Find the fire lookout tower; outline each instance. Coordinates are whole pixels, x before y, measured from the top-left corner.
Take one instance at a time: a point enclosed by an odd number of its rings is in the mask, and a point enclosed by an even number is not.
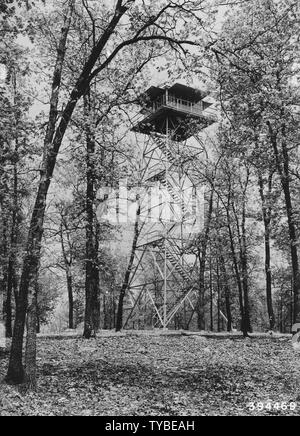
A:
[[[199,156],[204,152],[199,140],[189,141],[193,137],[197,139],[200,132],[215,122],[216,118],[210,109],[211,103],[205,101],[206,93],[177,83],[169,87],[151,87],[140,97],[139,102],[142,107],[140,119],[132,130],[138,134],[145,135],[143,154],[143,185],[149,190],[158,185],[160,194],[155,201],[145,200],[141,205],[141,216],[148,216],[140,227],[129,287],[129,304],[126,322],[122,327],[135,326],[135,320],[141,321],[140,315],[150,305],[152,309],[152,327],[161,327],[165,329],[180,318],[183,326],[188,324],[187,318],[192,319],[196,309],[197,285],[195,274],[197,267],[197,257],[188,250],[193,240],[201,233],[201,226],[204,222],[204,193],[201,210],[195,206],[202,199],[194,195],[201,184],[197,175]],[[149,326],[149,318],[145,321]]]

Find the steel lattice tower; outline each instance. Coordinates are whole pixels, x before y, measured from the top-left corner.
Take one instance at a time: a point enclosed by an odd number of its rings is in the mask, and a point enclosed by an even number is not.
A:
[[[193,88],[179,84],[168,87],[152,87],[141,96],[141,120],[134,126],[133,131],[147,136],[143,153],[144,168],[143,173],[144,186],[151,192],[156,191],[156,195],[141,200],[141,214],[150,218],[141,225],[131,276],[129,294],[130,303],[124,327],[128,326],[138,310],[142,310],[150,304],[153,309],[153,326],[166,329],[183,306],[188,304],[194,312],[196,295],[195,280],[196,256],[189,252],[191,243],[200,232],[205,217],[197,212],[197,202],[201,202],[204,198],[199,198],[199,181],[195,176],[196,168],[203,149],[191,145],[190,138],[195,137],[204,129],[216,121],[209,108],[212,104],[204,101],[207,94]]]

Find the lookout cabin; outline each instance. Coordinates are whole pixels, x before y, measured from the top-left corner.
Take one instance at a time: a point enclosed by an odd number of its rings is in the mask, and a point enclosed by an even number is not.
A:
[[[165,135],[167,134],[171,136],[173,140],[180,141],[184,141],[193,135],[196,130],[204,129],[215,122],[216,118],[206,110],[213,104],[208,102],[204,101],[208,94],[196,89],[177,83],[170,87],[161,88],[152,86],[143,94],[139,97],[139,103],[142,107],[141,114],[141,119],[133,128],[134,131],[146,134],[157,133]]]

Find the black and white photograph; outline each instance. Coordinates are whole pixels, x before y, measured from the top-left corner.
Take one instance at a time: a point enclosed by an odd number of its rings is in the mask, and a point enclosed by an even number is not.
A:
[[[100,431],[106,434],[201,433],[201,417],[238,416],[300,416],[300,1],[293,0],[0,0],[0,417],[57,416],[100,417]]]

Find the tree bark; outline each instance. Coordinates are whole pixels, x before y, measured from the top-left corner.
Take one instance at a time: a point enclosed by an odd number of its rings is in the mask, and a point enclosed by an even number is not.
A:
[[[221,293],[220,278],[219,263],[219,259],[217,259],[216,275],[217,283],[217,327],[219,334],[221,331]]]
[[[6,331],[7,337],[11,338],[13,333],[12,328],[12,297],[17,295],[17,276],[16,272],[17,268],[17,248],[19,229],[19,225],[18,221],[20,208],[19,201],[19,195],[18,191],[19,187],[18,166],[19,154],[19,139],[18,135],[19,125],[19,115],[17,110],[14,121],[15,127],[14,154],[13,161],[13,197],[12,212],[10,236],[10,245],[7,276],[7,306],[8,315],[6,327]],[[13,98],[14,106],[17,102],[17,82],[16,73],[13,69],[12,74]]]
[[[73,282],[72,273],[68,271],[67,272],[67,283],[68,293],[69,313],[69,329],[73,329],[75,328],[74,321],[74,305],[73,286]]]
[[[199,251],[199,287],[198,300],[197,321],[199,331],[205,331],[206,327],[205,318],[205,271],[206,263],[205,258],[203,258],[204,253],[202,253],[202,257]]]
[[[8,265],[7,274],[6,296],[5,303],[5,323],[6,337],[8,338],[12,338],[13,329],[12,326],[12,300],[14,284],[14,273],[15,275],[14,266],[15,266],[10,256]]]
[[[17,292],[17,279],[16,272],[17,266],[16,257],[18,237],[18,212],[19,208],[18,197],[18,176],[16,164],[14,166],[14,194],[13,192],[14,200],[12,216],[11,232],[10,241],[10,249],[7,272],[7,288],[6,311],[6,334],[8,338],[12,338],[12,299],[13,295],[16,296]]]
[[[250,314],[249,292],[248,273],[248,256],[247,252],[246,233],[246,214],[245,203],[243,203],[242,222],[242,227],[241,250],[241,259],[242,279],[244,299],[244,306],[245,326],[245,331],[252,333],[252,330]]]
[[[271,231],[270,227],[271,223],[271,207],[266,206],[266,199],[264,191],[264,184],[263,179],[261,174],[259,174],[259,190],[262,203],[263,218],[265,231],[264,239],[265,245],[265,264],[266,286],[266,294],[269,323],[270,330],[274,330],[276,322],[274,310],[273,306],[272,287],[271,257],[271,239],[270,235]],[[269,194],[271,194],[272,184],[272,176],[270,173],[269,178]]]
[[[227,225],[229,236],[230,245],[232,258],[233,262],[234,270],[236,277],[237,284],[238,290],[239,301],[241,320],[241,330],[243,333],[244,337],[248,337],[248,332],[246,327],[244,307],[243,291],[242,280],[240,272],[238,258],[236,252],[235,245],[234,236],[231,224],[230,209],[230,195],[229,193],[227,208],[226,206],[227,221]]]
[[[37,349],[36,345],[37,329],[38,325],[37,306],[37,301],[38,285],[36,284],[34,292],[31,295],[31,300],[29,303],[27,314],[27,336],[26,340],[25,363],[25,381],[24,386],[25,390],[35,391],[37,387],[36,371],[36,357]]]
[[[86,125],[86,136],[87,150],[86,161],[87,165],[86,180],[86,215],[87,219],[86,230],[86,279],[85,286],[86,298],[85,311],[84,338],[89,339],[96,334],[100,327],[100,306],[99,269],[98,248],[99,246],[96,215],[94,210],[96,199],[96,150],[95,141],[89,125]],[[85,113],[89,122],[93,116],[91,105],[90,92],[84,98]]]
[[[124,281],[120,292],[117,312],[116,325],[116,331],[119,332],[123,329],[123,309],[124,301],[129,285],[130,278],[133,265],[137,246],[140,230],[139,226],[140,222],[141,206],[139,205],[137,210],[136,219],[134,230],[134,236],[129,263],[126,271]]]
[[[214,313],[213,306],[214,308],[213,293],[213,285],[212,266],[212,258],[210,253],[210,260],[209,265],[210,271],[209,269],[210,275],[210,314],[210,329],[213,333],[214,329]]]
[[[241,310],[243,310],[242,323],[242,330],[245,337],[249,335],[247,334],[252,331],[250,315],[249,293],[248,276],[248,259],[246,235],[246,200],[247,190],[249,182],[250,172],[248,168],[246,170],[247,177],[243,189],[242,197],[242,201],[241,224],[240,222],[240,218],[236,209],[236,205],[233,199],[230,197],[231,206],[235,219],[238,238],[239,246],[239,266],[237,262],[235,266],[236,271],[239,270],[238,274],[240,286],[239,290],[240,296],[240,300]]]
[[[198,328],[200,331],[204,331],[206,327],[205,322],[205,274],[207,255],[207,250],[211,228],[211,224],[213,209],[214,194],[214,190],[212,187],[211,191],[209,201],[207,217],[205,227],[204,235],[198,250],[199,266],[199,289],[197,317],[198,321]]]
[[[223,256],[221,254],[220,259],[220,265],[221,273],[223,278],[225,295],[226,316],[228,321],[227,322],[227,331],[230,332],[232,331],[232,321],[231,300],[231,294],[230,289],[227,272],[226,269],[225,260]]]
[[[3,296],[3,309],[2,307],[5,323],[5,327],[6,337],[9,338],[12,336],[12,294],[8,285],[9,277],[9,264],[8,260],[9,256],[9,252],[8,235],[7,236],[8,228],[8,220],[5,214],[7,213],[4,206],[4,202],[1,202],[2,218],[2,238],[1,255],[2,259],[1,266],[1,283],[0,281],[1,288],[1,292]]]
[[[75,329],[74,322],[74,307],[73,284],[73,278],[72,274],[73,258],[72,247],[70,243],[69,237],[68,236],[69,251],[70,249],[69,258],[67,251],[65,247],[64,237],[64,233],[63,229],[65,224],[66,231],[68,232],[68,225],[64,222],[64,218],[62,214],[61,218],[60,229],[60,233],[61,245],[64,263],[64,269],[66,274],[67,286],[68,295],[69,317],[69,329]]]

